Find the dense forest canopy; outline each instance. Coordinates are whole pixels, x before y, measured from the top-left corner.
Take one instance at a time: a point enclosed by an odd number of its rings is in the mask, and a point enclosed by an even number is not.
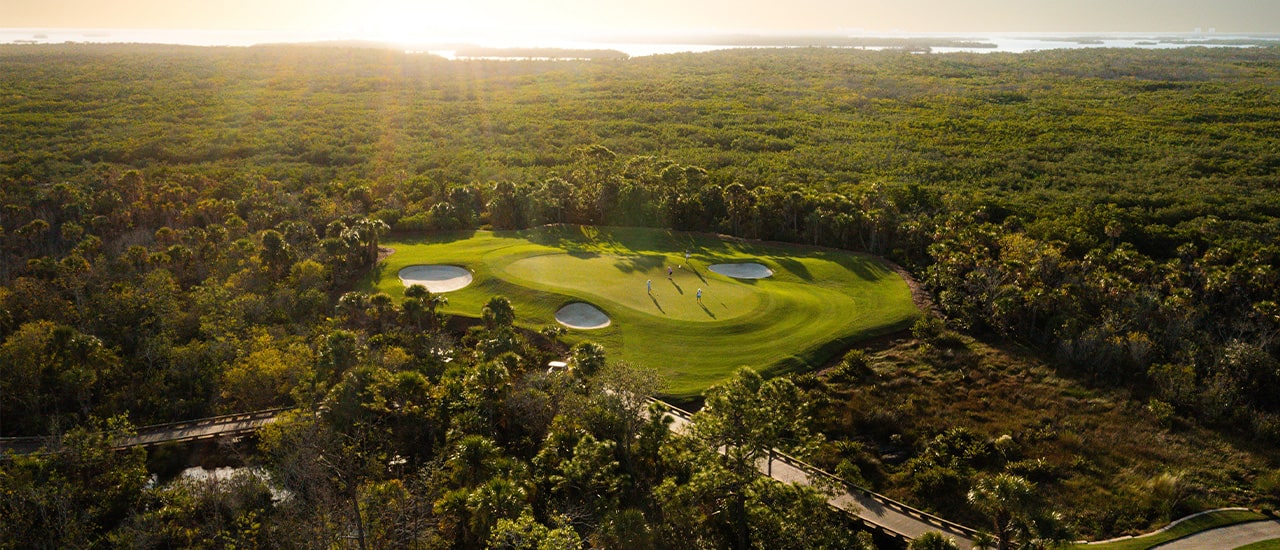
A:
[[[545,535],[733,546],[790,531],[802,516],[745,525],[696,515],[727,482],[735,521],[810,498],[761,486],[740,475],[698,481],[685,460],[716,462],[638,428],[567,418],[607,400],[590,382],[563,389],[537,372],[555,354],[570,354],[590,372],[604,360],[588,345],[568,350],[550,333],[527,332],[498,296],[482,320],[449,325],[434,311],[441,297],[419,293],[400,302],[349,290],[377,260],[380,237],[395,232],[567,223],[652,226],[845,248],[883,255],[902,264],[926,286],[948,326],[921,325],[922,339],[956,330],[1025,344],[1065,374],[1088,384],[1127,391],[1164,423],[1189,422],[1280,446],[1280,188],[1280,49],[1263,47],[926,55],[826,48],[740,50],[591,61],[456,61],[368,48],[265,46],[246,48],[60,45],[0,48],[0,435],[44,435],[79,430],[71,446],[89,454],[86,429],[119,416],[141,425],[230,411],[297,405],[327,412],[283,423],[263,441],[276,469],[327,451],[354,458],[327,471],[276,472],[327,515],[290,518],[318,534],[350,521],[345,502],[381,503],[386,514],[433,502],[444,518],[412,534],[460,547],[484,546],[499,527]],[[129,513],[121,502],[85,513],[83,530],[63,534],[90,539],[123,524],[136,537],[164,519]],[[13,488],[64,466],[32,457],[1,479]],[[1110,534],[1172,513],[1152,507],[1133,518],[1100,520],[1084,530]],[[578,457],[630,481],[564,477]],[[121,475],[137,475],[137,458],[92,456]],[[956,433],[904,442],[923,458]],[[846,543],[836,522],[809,525],[833,544]],[[400,475],[370,469],[393,456],[409,461]],[[438,462],[449,453],[477,453],[475,463]],[[245,499],[266,489],[242,479]],[[638,533],[636,513],[658,526]],[[302,439],[331,448],[289,447]],[[590,505],[586,488],[609,499]]]

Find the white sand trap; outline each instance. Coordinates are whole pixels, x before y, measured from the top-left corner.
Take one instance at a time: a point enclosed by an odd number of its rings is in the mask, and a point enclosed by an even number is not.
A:
[[[610,318],[601,310],[590,304],[582,302],[576,302],[566,305],[556,312],[555,317],[558,322],[568,327],[576,329],[598,329],[608,327],[611,323]]]
[[[733,278],[744,279],[760,279],[769,277],[773,275],[772,270],[761,264],[752,262],[748,263],[716,264],[708,266],[708,269],[713,272]]]
[[[443,265],[415,265],[401,269],[398,274],[402,282],[406,287],[418,284],[423,286],[433,293],[441,293],[459,290],[469,285],[474,278],[468,270],[457,266]]]

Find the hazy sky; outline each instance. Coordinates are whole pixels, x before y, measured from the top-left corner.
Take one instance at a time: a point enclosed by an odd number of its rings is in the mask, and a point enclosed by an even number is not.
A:
[[[1178,32],[1215,28],[1219,32],[1280,32],[1280,1],[1270,0],[451,0],[43,0],[0,0],[0,27],[167,28],[314,31],[342,31],[393,38],[434,33],[464,33],[537,35],[561,32],[743,31],[766,32],[902,31],[919,32],[1006,31],[1065,32],[1147,31]]]

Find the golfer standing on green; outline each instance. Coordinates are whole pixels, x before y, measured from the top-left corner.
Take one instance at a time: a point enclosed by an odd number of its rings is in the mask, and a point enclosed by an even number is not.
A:
[[[701,303],[702,294],[702,290],[703,289],[699,288],[696,293],[697,301],[699,303]]]
[[[647,280],[646,283],[647,289],[647,291],[650,295],[652,292],[652,284],[651,280]]]

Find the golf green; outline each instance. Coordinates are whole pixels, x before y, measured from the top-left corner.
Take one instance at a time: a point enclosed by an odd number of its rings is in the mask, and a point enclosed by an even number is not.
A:
[[[587,302],[607,314],[612,324],[599,330],[570,330],[566,341],[592,340],[605,346],[610,358],[656,368],[668,379],[667,395],[682,398],[693,397],[742,366],[751,366],[769,375],[801,370],[824,363],[856,341],[905,327],[918,316],[905,281],[877,258],[843,251],[651,229],[556,226],[516,232],[465,232],[389,238],[382,244],[396,250],[376,268],[365,289],[402,297],[404,287],[397,274],[406,267],[418,265],[454,265],[472,271],[472,284],[445,294],[449,302],[443,312],[477,317],[484,303],[497,294],[511,299],[519,325],[535,328],[556,324],[555,311],[572,302]],[[708,270],[709,264],[760,263],[774,273],[764,279],[734,279]]]

